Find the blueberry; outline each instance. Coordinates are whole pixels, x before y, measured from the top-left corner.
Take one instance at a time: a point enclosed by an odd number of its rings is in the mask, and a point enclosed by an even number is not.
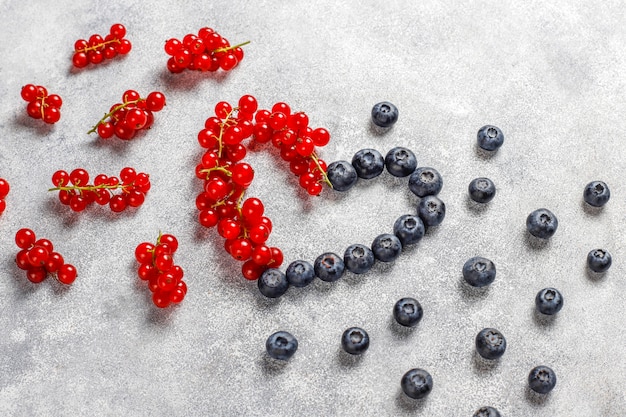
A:
[[[378,260],[384,262],[392,262],[399,256],[402,250],[402,244],[398,237],[393,234],[381,234],[374,239],[371,247],[374,257]]]
[[[426,227],[435,226],[439,225],[444,219],[445,215],[445,206],[444,202],[435,196],[426,196],[419,201],[418,208],[418,215],[421,219]]]
[[[361,274],[369,271],[372,267],[375,261],[374,255],[371,249],[361,244],[354,244],[347,248],[344,254],[344,261],[346,269],[356,274]]]
[[[289,283],[284,273],[279,270],[274,268],[271,268],[264,271],[260,278],[258,280],[258,288],[263,295],[270,298],[276,298],[282,296],[287,290],[289,286]]]
[[[285,331],[278,331],[269,336],[266,342],[266,349],[270,357],[280,360],[289,360],[294,354],[298,347],[298,341],[293,335]]]
[[[322,280],[328,282],[332,282],[337,280],[342,277],[345,269],[345,265],[343,259],[334,253],[324,253],[316,258],[314,265],[314,271],[316,276]]]
[[[603,206],[607,203],[610,198],[610,191],[606,183],[599,181],[593,181],[585,186],[583,196],[586,203],[590,205],[595,207],[599,207]]]
[[[422,220],[418,216],[412,215],[401,215],[395,222],[393,228],[393,232],[399,239],[403,247],[407,245],[414,244],[421,240],[425,233],[425,227]]]
[[[384,170],[384,158],[379,151],[372,149],[362,149],[355,154],[352,160],[352,164],[359,178],[366,179],[371,179],[380,175]]]
[[[348,191],[357,181],[358,177],[355,169],[349,162],[341,160],[330,163],[327,168],[327,176],[334,189],[338,191]]]
[[[489,259],[482,257],[472,257],[465,262],[462,271],[465,281],[470,285],[474,287],[484,287],[491,284],[494,280],[496,275],[496,268],[494,263]]]
[[[558,226],[558,220],[552,212],[545,208],[541,208],[534,211],[528,215],[526,222],[527,229],[530,233],[532,235],[538,238],[547,239],[554,235]]]
[[[557,381],[556,375],[552,369],[546,366],[537,366],[530,371],[528,378],[529,387],[534,391],[541,394],[546,394],[552,390],[555,386]]]
[[[428,167],[419,167],[409,176],[409,190],[419,197],[423,197],[429,195],[437,195],[441,190],[443,186],[443,179],[436,169]]]
[[[486,359],[492,360],[500,358],[505,353],[506,347],[506,339],[498,330],[491,328],[485,328],[478,333],[475,340],[476,350],[480,356]]]
[[[415,367],[404,374],[401,380],[401,387],[404,393],[409,397],[415,399],[420,399],[424,398],[432,391],[433,385],[433,380],[431,375],[426,371]]]
[[[494,151],[501,147],[504,140],[504,136],[502,132],[498,127],[490,125],[485,125],[478,130],[477,136],[477,140],[479,147],[485,150],[490,151]]]
[[[494,408],[489,406],[484,406],[486,407],[482,407],[476,411],[473,415],[473,417],[501,417],[501,415],[498,410]]]
[[[364,353],[368,349],[370,341],[368,335],[366,331],[360,328],[356,327],[351,327],[344,331],[341,338],[341,343],[343,350],[352,355],[358,355]]]
[[[612,263],[612,258],[611,254],[607,251],[602,249],[596,249],[589,252],[587,258],[587,264],[590,270],[594,271],[599,273],[607,271],[610,267]]]
[[[468,188],[470,198],[474,201],[478,203],[487,203],[491,201],[495,196],[496,192],[495,184],[488,178],[480,177],[482,178],[477,178],[471,181]]]
[[[396,302],[393,309],[393,315],[396,321],[401,325],[407,327],[413,327],[417,325],[422,318],[423,314],[423,309],[419,302],[413,298],[405,297]]]
[[[411,175],[415,170],[417,166],[417,160],[413,152],[406,148],[402,147],[395,147],[388,152],[385,158],[385,166],[390,174],[397,177],[405,177]]]
[[[315,277],[313,266],[309,262],[301,260],[296,260],[291,263],[287,268],[285,274],[289,284],[295,287],[304,287],[311,283]]]
[[[390,127],[397,122],[399,114],[398,110],[395,105],[389,102],[384,101],[376,104],[373,106],[371,114],[372,118],[372,122],[377,126],[382,127]]]
[[[563,305],[563,298],[561,294],[557,289],[553,288],[544,288],[536,294],[535,303],[536,307],[539,312],[546,315],[553,315],[557,313],[562,309]]]

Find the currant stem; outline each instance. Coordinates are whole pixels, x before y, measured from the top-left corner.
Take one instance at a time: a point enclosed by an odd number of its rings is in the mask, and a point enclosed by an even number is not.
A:
[[[41,98],[40,96],[41,104],[41,115],[42,121],[44,118],[44,109],[46,105],[45,102],[46,96],[42,96]]]
[[[221,158],[222,154],[223,146],[222,139],[224,131],[224,127],[229,121],[231,116],[235,111],[239,110],[239,107],[234,107],[236,108],[232,108],[230,112],[226,115],[226,117],[223,122],[220,123],[220,133],[218,138],[217,138],[219,146],[218,149],[218,157]]]
[[[114,39],[112,40],[103,42],[94,46],[93,46],[78,50],[75,50],[75,53],[85,53],[94,50],[102,49],[103,48],[107,45],[113,43],[121,44],[119,43],[121,43],[119,39]]]
[[[92,129],[87,132],[87,134],[95,133],[98,127],[98,126],[102,124],[103,123],[115,113],[120,110],[123,109],[132,104],[136,104],[140,102],[146,100],[142,98],[138,98],[140,99],[129,101],[114,107],[110,112],[105,114]]]
[[[222,47],[218,48],[213,51],[215,53],[226,52],[232,50],[233,50],[239,47],[244,46],[250,43],[252,41],[248,41],[232,46],[226,47]]]
[[[198,172],[208,174],[215,171],[223,172],[226,175],[230,177],[232,176],[232,172],[230,171],[226,168],[222,166],[219,166],[215,167],[201,170]]]
[[[101,189],[113,190],[114,189],[122,189],[123,191],[127,188],[128,184],[118,184],[114,185],[106,184],[102,184],[98,185],[94,185],[80,186],[76,185],[70,186],[60,186],[48,189],[48,191],[70,191],[74,190],[83,191],[95,191]]]
[[[325,171],[324,171],[319,163],[319,158],[315,152],[314,151],[311,155],[311,159],[315,162],[317,169],[321,172],[323,177],[323,181],[332,188],[334,187],[328,178],[328,177]]]

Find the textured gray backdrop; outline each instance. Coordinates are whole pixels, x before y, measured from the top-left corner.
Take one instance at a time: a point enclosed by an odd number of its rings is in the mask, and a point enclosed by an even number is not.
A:
[[[0,415],[221,415],[272,416],[380,415],[469,416],[482,405],[494,405],[506,416],[621,416],[626,414],[626,334],[624,330],[626,173],[625,5],[619,1],[474,1],[470,2],[204,1],[4,1],[0,2],[0,176],[12,183],[6,211],[0,218]],[[348,159],[361,148],[372,147],[384,153],[396,145],[414,149],[420,165],[436,167],[444,177],[445,222],[391,265],[377,266],[365,276],[346,275],[340,282],[290,290],[281,300],[269,301],[239,275],[239,263],[226,256],[216,233],[197,226],[194,200],[201,187],[193,172],[201,152],[195,137],[218,100],[235,101],[243,94],[254,94],[264,108],[280,100],[308,114],[312,125],[329,129],[332,142],[320,152],[325,160]],[[320,198],[308,198],[270,153],[250,153],[257,176],[248,194],[262,198],[275,226],[270,243],[283,249],[287,263],[300,258],[311,261],[324,251],[342,252],[351,243],[368,244],[401,214],[414,212],[416,202],[403,181],[386,174],[343,195],[326,191]],[[54,170],[84,167],[90,172],[113,175],[128,164],[151,175],[153,186],[143,207],[116,216],[100,206],[75,215],[47,191]],[[133,251],[138,242],[155,240],[159,230],[177,235],[181,245],[176,260],[184,269],[190,293],[180,307],[159,311],[151,305],[146,287],[137,278]],[[242,64],[229,74],[167,73],[164,40],[183,36],[207,24],[234,42],[251,40]],[[130,142],[99,140],[85,133],[129,87],[143,93],[164,91],[168,103],[150,132]],[[67,260],[76,264],[80,275],[70,289],[49,281],[33,286],[15,265],[14,233],[22,226],[52,240]],[[77,72],[69,68],[74,40],[106,31],[116,21],[125,24],[134,50],[125,58]],[[63,97],[62,121],[51,127],[27,117],[19,89],[26,83],[40,84]],[[470,291],[462,281],[461,266],[475,254],[491,258],[497,264],[497,280],[485,291]],[[508,338],[508,352],[493,366],[476,359],[473,336],[484,327],[496,327]],[[559,231],[546,245],[538,245],[525,234],[525,216],[538,207],[549,207],[560,219]],[[279,329],[291,331],[301,344],[290,362],[280,365],[268,360],[263,349],[266,336]],[[400,392],[400,376],[414,366],[430,371],[436,385],[426,401],[410,401]],[[425,317],[413,331],[400,331],[390,315],[395,300],[412,295],[422,302]],[[548,285],[561,289],[566,305],[554,320],[546,321],[533,314],[535,293]],[[349,358],[340,351],[339,338],[345,328],[357,325],[369,331],[372,346],[361,358]],[[555,390],[544,398],[528,393],[526,379],[532,366],[550,365],[559,376]],[[400,120],[389,132],[376,132],[368,121],[373,103],[389,99],[400,108]],[[494,202],[479,208],[467,201],[467,184],[478,175],[491,177],[499,190]],[[596,178],[608,182],[614,196],[603,210],[589,211],[582,202],[583,185]],[[490,158],[475,148],[476,130],[489,122],[505,131],[505,145]],[[614,266],[601,278],[586,273],[585,254],[598,246],[613,252]]]

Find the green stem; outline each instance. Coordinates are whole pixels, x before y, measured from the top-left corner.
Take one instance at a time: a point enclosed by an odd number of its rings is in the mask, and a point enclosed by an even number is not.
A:
[[[324,171],[319,163],[319,158],[314,151],[311,155],[311,159],[315,162],[317,169],[321,172],[323,177],[323,181],[327,184],[332,188],[334,187],[328,178],[328,177],[325,171]]]
[[[228,51],[233,50],[239,47],[244,46],[250,43],[252,41],[247,41],[233,46],[225,47],[221,47],[214,50],[213,53],[227,52]]]
[[[115,113],[120,110],[123,109],[132,104],[136,104],[142,101],[144,101],[144,99],[140,98],[139,99],[130,101],[124,103],[114,107],[110,112],[105,114],[92,129],[87,132],[87,134],[90,134],[96,132],[97,128]]]
[[[115,39],[107,41],[106,41],[96,45],[79,50],[74,51],[77,53],[85,53],[94,50],[102,49],[103,48],[107,45],[113,43],[121,44],[119,43],[121,43],[119,39]]]
[[[102,184],[98,185],[94,185],[80,186],[76,185],[70,186],[60,186],[48,189],[48,191],[69,191],[73,190],[84,191],[95,191],[101,189],[105,189],[109,190],[122,188],[120,189],[124,190],[127,186],[123,184],[109,185],[111,184]]]

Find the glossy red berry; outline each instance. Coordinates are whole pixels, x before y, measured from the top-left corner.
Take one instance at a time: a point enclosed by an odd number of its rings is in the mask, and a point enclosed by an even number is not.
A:
[[[69,264],[63,264],[59,269],[57,273],[57,277],[58,281],[64,284],[68,285],[72,284],[75,280],[77,276],[77,270],[73,265]]]

